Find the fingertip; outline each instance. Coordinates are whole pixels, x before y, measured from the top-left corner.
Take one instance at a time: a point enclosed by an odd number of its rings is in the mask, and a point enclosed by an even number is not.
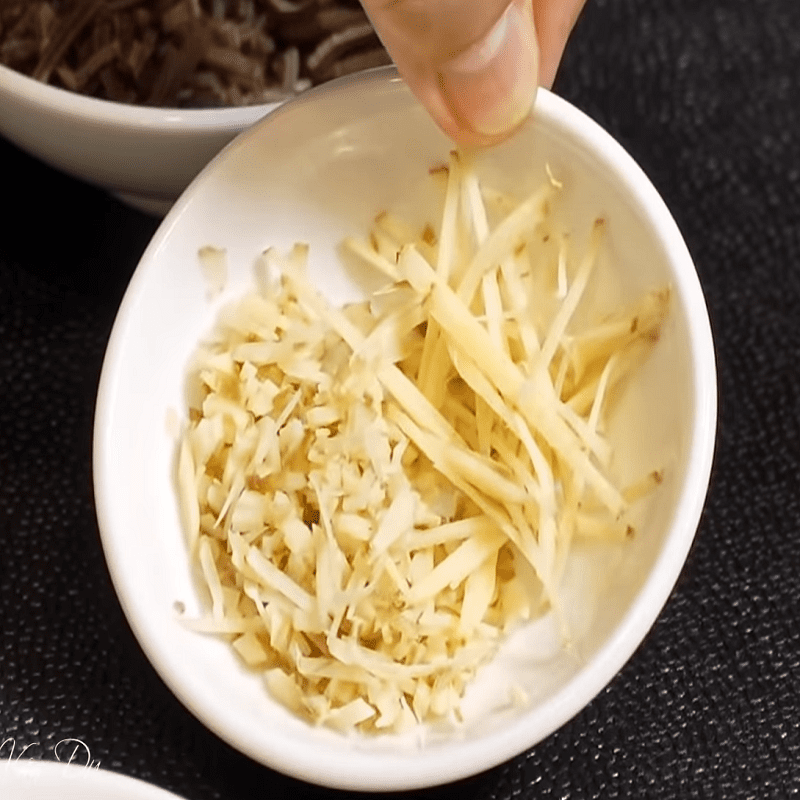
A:
[[[507,138],[527,117],[534,103],[539,77],[539,52],[533,15],[531,0],[513,0],[495,25],[477,42],[464,52],[440,65],[437,75],[438,88],[445,105],[457,127],[457,140],[477,144],[489,144]]]
[[[556,3],[549,0],[535,0],[533,10],[540,49],[539,84],[549,89],[552,88],[569,37],[587,0],[560,0]]]

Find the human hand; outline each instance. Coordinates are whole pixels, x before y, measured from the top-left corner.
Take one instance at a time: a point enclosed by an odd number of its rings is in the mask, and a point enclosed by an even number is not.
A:
[[[362,0],[362,4],[402,76],[441,128],[460,145],[484,145],[500,141],[512,133],[526,118],[534,101],[537,85],[551,86],[569,35],[586,0],[412,0]]]

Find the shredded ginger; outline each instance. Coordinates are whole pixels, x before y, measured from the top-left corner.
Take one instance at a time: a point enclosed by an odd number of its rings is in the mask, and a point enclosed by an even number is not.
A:
[[[387,285],[364,303],[333,308],[306,277],[307,246],[298,243],[287,255],[268,249],[259,260],[259,287],[227,311],[196,357],[191,376],[193,398],[179,456],[179,490],[192,553],[210,600],[209,615],[193,623],[198,629],[227,636],[247,666],[262,673],[271,695],[300,716],[343,731],[398,732],[424,722],[457,721],[465,687],[511,629],[550,610],[560,618],[559,583],[575,538],[623,541],[634,533],[627,509],[662,480],[660,472],[645,475],[632,486],[618,487],[611,472],[613,444],[606,436],[608,414],[629,378],[657,340],[670,303],[668,287],[649,293],[632,307],[600,320],[581,308],[603,244],[606,222],[600,218],[588,227],[585,252],[573,253],[574,241],[552,219],[561,186],[551,175],[540,190],[521,202],[480,183],[471,164],[454,152],[446,166],[430,172],[444,186],[441,224],[418,231],[396,215],[381,212],[368,236],[344,241],[347,253],[385,274]]]

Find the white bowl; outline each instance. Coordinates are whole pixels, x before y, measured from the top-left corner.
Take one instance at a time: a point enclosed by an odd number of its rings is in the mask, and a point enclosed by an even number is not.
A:
[[[644,638],[670,594],[691,545],[704,502],[712,460],[716,421],[715,359],[706,308],[693,263],[671,215],[644,174],[616,142],[581,112],[547,91],[540,92],[534,117],[514,139],[482,155],[482,168],[500,187],[522,192],[541,183],[546,162],[563,181],[565,218],[584,224],[601,212],[609,221],[609,248],[624,297],[671,282],[674,301],[671,317],[638,383],[637,413],[626,422],[626,436],[641,464],[665,465],[667,478],[646,506],[641,533],[613,555],[615,562],[582,563],[570,576],[595,606],[589,624],[577,624],[573,649],[560,648],[547,622],[533,624],[512,638],[496,661],[479,674],[462,729],[444,737],[348,737],[299,721],[268,697],[260,680],[242,669],[227,643],[185,630],[173,609],[177,600],[193,615],[203,609],[190,573],[172,479],[175,441],[167,421],[168,410],[182,411],[186,364],[199,339],[210,330],[220,305],[251,287],[253,258],[270,244],[286,248],[299,239],[310,243],[312,277],[334,303],[362,296],[358,283],[340,267],[333,250],[345,234],[366,230],[376,211],[413,197],[429,167],[442,162],[451,146],[392,72],[376,71],[327,85],[286,104],[237,139],[206,168],[168,214],[133,277],[111,335],[99,389],[95,433],[95,491],[102,540],[114,584],[136,636],[163,679],[193,713],[224,740],[265,765],[312,782],[354,790],[407,789],[456,780],[499,764],[534,745],[576,714],[609,682]],[[197,249],[207,243],[227,248],[230,274],[224,294],[211,303],[197,261]],[[530,695],[530,706],[486,709],[487,691],[508,689],[509,674]],[[614,586],[598,600],[610,575]]]
[[[98,767],[92,762],[37,760],[22,758],[5,758],[0,765],[0,795],[6,800],[28,800],[32,798],[58,798],[62,800],[133,800],[181,800],[178,796],[143,781]],[[83,758],[82,744],[70,740],[63,749],[77,750],[78,757]]]
[[[0,134],[24,150],[56,168],[107,190],[139,209],[159,215],[165,213],[200,170],[233,138],[279,104],[275,103],[243,107],[211,109],[175,109],[138,106],[97,99],[48,85],[0,65]]]

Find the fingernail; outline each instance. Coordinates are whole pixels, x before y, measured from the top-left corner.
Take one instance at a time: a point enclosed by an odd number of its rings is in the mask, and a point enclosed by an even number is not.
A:
[[[531,0],[513,0],[496,25],[482,39],[467,50],[443,65],[439,73],[440,89],[453,114],[464,127],[482,136],[496,138],[515,129],[527,117],[535,98],[538,79],[538,49],[532,11]]]

